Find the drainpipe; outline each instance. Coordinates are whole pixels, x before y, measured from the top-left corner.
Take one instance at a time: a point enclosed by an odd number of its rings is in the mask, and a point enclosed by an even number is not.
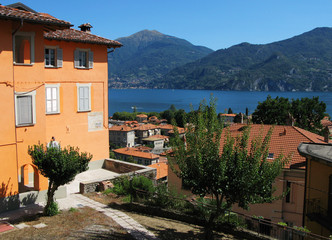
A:
[[[14,115],[15,133],[15,137],[16,155],[16,159],[17,171],[16,169],[17,177],[17,181],[19,178],[18,170],[19,172],[18,165],[18,141],[17,132],[16,121],[16,117],[15,94],[15,78],[14,63],[13,65],[13,89],[14,107]],[[13,44],[15,40],[14,38],[15,34],[23,27],[23,19],[21,19],[19,27],[12,32],[12,40]],[[13,62],[15,56],[13,54]],[[19,185],[18,187],[18,192],[19,190]],[[14,48],[13,51],[14,53]],[[13,45],[14,47],[14,44]]]

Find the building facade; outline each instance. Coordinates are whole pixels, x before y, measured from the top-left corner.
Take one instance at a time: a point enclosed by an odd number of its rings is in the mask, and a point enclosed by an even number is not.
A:
[[[304,224],[311,232],[327,237],[332,235],[332,144],[325,144],[301,143],[298,148],[299,153],[307,159],[306,166],[306,176],[305,199],[304,215],[303,218]]]
[[[45,191],[48,186],[48,180],[41,175],[32,163],[32,159],[28,154],[28,147],[38,143],[47,144],[53,136],[62,147],[69,145],[79,147],[81,151],[89,152],[94,155],[92,161],[97,161],[108,157],[108,132],[107,49],[120,47],[121,43],[96,36],[88,32],[71,29],[71,23],[57,19],[47,14],[29,11],[0,5],[0,36],[0,70],[1,74],[0,87],[2,102],[0,108],[3,112],[0,122],[0,162],[2,166],[0,170],[1,192],[1,198],[18,195],[26,191]]]

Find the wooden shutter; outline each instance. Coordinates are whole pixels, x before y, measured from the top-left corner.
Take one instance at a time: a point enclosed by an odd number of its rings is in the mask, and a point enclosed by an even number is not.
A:
[[[79,67],[79,50],[76,49],[74,52],[74,67],[77,68]]]
[[[61,48],[57,48],[57,67],[59,67],[59,68],[63,66],[63,52]]]
[[[90,69],[93,68],[93,52],[91,51],[89,51],[89,67]]]

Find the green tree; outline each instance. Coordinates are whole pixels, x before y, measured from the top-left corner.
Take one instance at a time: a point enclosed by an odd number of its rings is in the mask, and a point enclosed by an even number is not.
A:
[[[295,119],[295,125],[306,130],[320,134],[323,128],[321,124],[321,120],[324,118],[326,109],[326,105],[323,101],[319,101],[319,97],[313,97],[312,99],[306,98],[297,99],[295,100],[293,99],[291,104],[292,108],[292,114]]]
[[[295,120],[295,126],[305,129],[309,131],[317,133],[321,133],[322,129],[321,120],[325,117],[326,105],[323,101],[319,101],[319,97],[295,99],[296,100],[292,99],[290,102],[287,98],[277,97],[274,99],[269,95],[265,101],[259,103],[256,109],[252,115],[254,124],[255,123],[273,124],[282,125],[289,124],[290,121]]]
[[[176,111],[174,117],[175,121],[177,126],[181,127],[185,127],[184,126],[186,122],[186,114],[185,110],[181,109],[180,109]]]
[[[54,194],[58,187],[62,185],[66,184],[73,180],[78,173],[88,170],[88,162],[92,159],[92,155],[86,152],[80,153],[78,148],[76,148],[69,146],[63,149],[56,147],[51,147],[47,148],[41,144],[37,145],[29,146],[28,151],[29,154],[32,158],[32,162],[39,170],[41,174],[45,177],[49,179],[49,184],[47,194],[47,203],[44,209],[44,213],[48,213],[50,208],[54,205]]]
[[[230,107],[228,110],[228,114],[233,114],[233,111]]]
[[[275,124],[280,125],[285,125],[287,121],[289,118],[289,114],[291,111],[291,104],[288,99],[289,98],[277,97],[274,100],[269,94],[267,98],[265,101],[259,103],[256,109],[252,115],[253,123]]]
[[[269,150],[269,143],[272,132],[272,128],[265,137],[261,136],[254,139],[249,145],[250,126],[245,128],[242,135],[236,138],[232,137],[228,131],[226,131],[226,138],[223,150],[220,146],[223,125],[217,118],[215,101],[212,97],[209,106],[202,102],[196,115],[191,119],[187,129],[185,141],[181,139],[175,128],[176,135],[171,144],[173,149],[173,153],[169,158],[169,162],[172,169],[182,180],[184,185],[188,186],[193,193],[201,197],[208,196],[212,196],[215,206],[206,220],[206,238],[211,240],[213,224],[218,217],[224,215],[226,209],[236,203],[242,208],[247,209],[249,204],[269,202],[273,200],[272,194],[274,191],[272,184],[281,171],[287,159],[281,155],[272,162],[267,161]],[[179,171],[175,170],[177,164]]]

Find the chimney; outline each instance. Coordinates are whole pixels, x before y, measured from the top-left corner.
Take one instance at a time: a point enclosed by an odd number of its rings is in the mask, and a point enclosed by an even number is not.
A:
[[[324,135],[324,142],[329,143],[329,140],[332,139],[332,128],[330,128],[327,126],[326,128],[325,126]]]
[[[89,32],[90,34],[91,30],[92,27],[90,23],[84,23],[86,24],[82,24],[79,26],[78,27],[82,30],[80,31]]]

